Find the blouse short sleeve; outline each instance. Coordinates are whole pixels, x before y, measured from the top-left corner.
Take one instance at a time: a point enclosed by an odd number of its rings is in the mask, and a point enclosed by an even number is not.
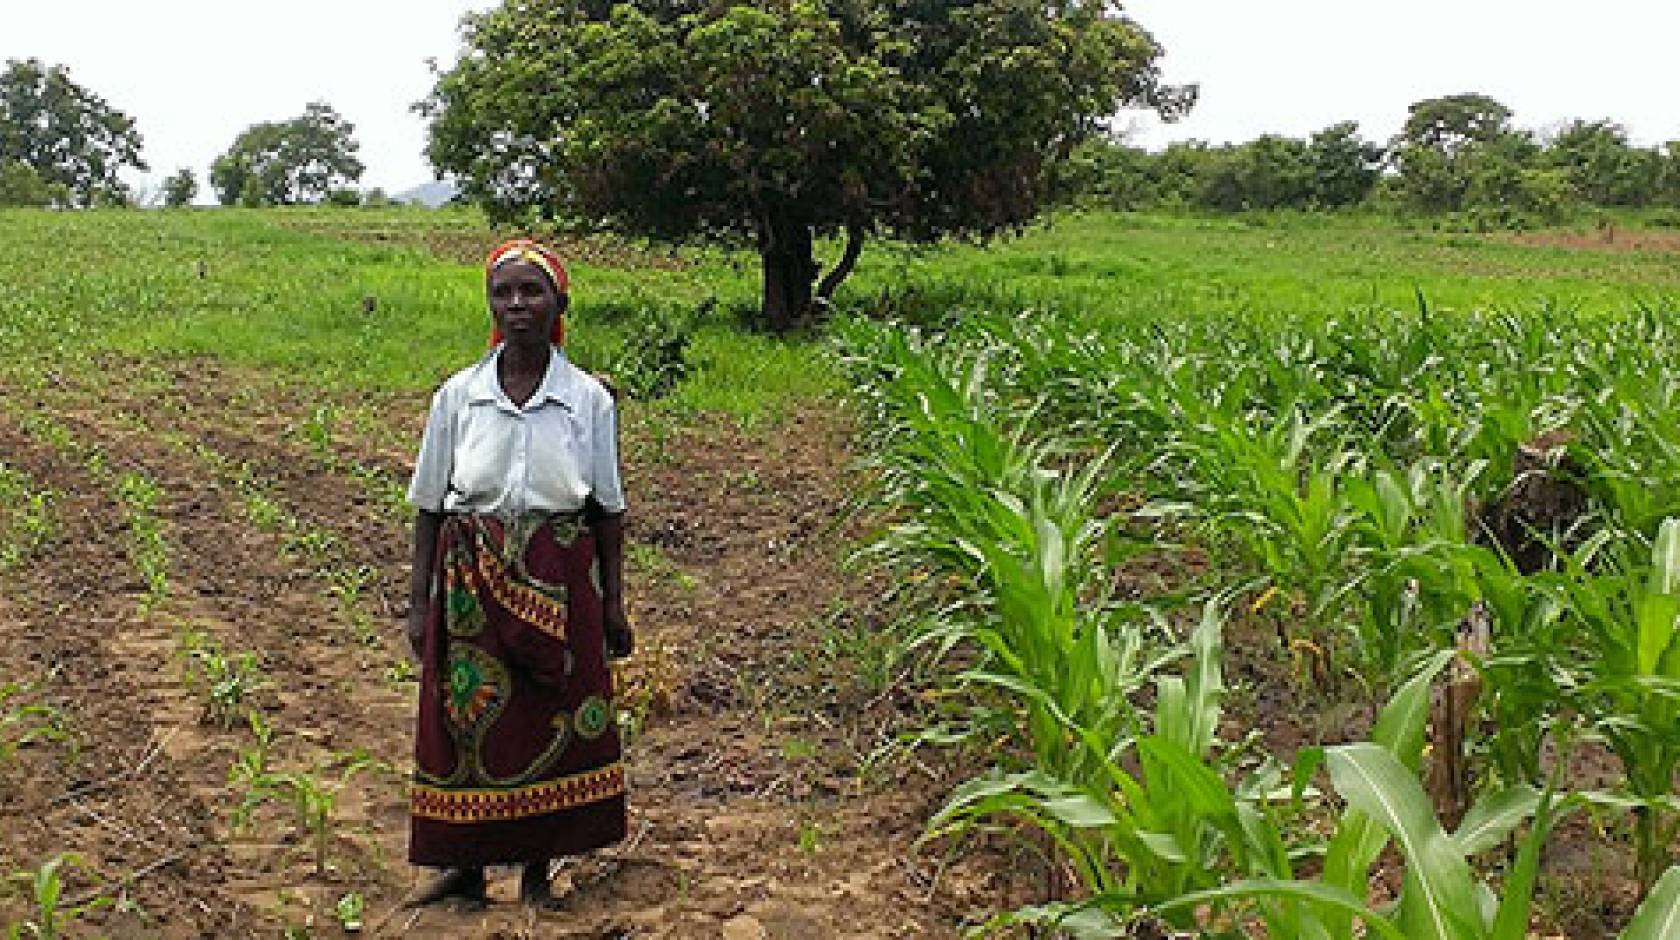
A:
[[[597,387],[591,425],[592,440],[590,449],[589,482],[592,497],[605,513],[612,514],[623,513],[626,507],[621,478],[618,451],[616,406],[611,396],[602,388]]]
[[[407,496],[410,504],[423,511],[442,512],[449,489],[453,463],[455,415],[445,388],[434,394],[427,422]]]

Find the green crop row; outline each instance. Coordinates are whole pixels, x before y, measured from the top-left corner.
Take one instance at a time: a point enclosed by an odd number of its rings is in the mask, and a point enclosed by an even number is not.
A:
[[[1439,315],[1421,304],[1415,313],[1359,309],[1334,317],[1106,319],[1099,324],[1049,312],[976,313],[931,334],[866,324],[845,329],[839,344],[873,443],[879,502],[899,508],[871,555],[910,587],[905,646],[949,667],[928,672],[948,712],[927,739],[1007,741],[995,773],[957,790],[930,830],[941,835],[1007,815],[1045,832],[1079,880],[1083,901],[1005,915],[1108,936],[1142,917],[1236,936],[1257,917],[1273,936],[1350,937],[1354,918],[1384,936],[1523,937],[1543,840],[1560,816],[1587,802],[1631,810],[1645,904],[1624,937],[1662,936],[1680,912],[1680,875],[1666,869],[1680,824],[1673,782],[1680,746],[1680,370],[1673,316],[1654,308],[1612,317],[1541,308],[1532,314]],[[1273,619],[1285,649],[1312,649],[1324,678],[1351,680],[1386,707],[1367,744],[1300,753],[1290,770],[1240,775],[1218,735],[1218,621],[1223,610]],[[1452,832],[1417,781],[1429,685],[1451,658],[1459,625],[1484,614],[1492,626],[1492,652],[1462,654],[1482,679],[1475,708],[1492,730],[1475,743],[1479,800]],[[1178,641],[1169,596],[1147,605],[1114,597],[1115,570],[1165,539],[1191,539],[1212,554],[1201,626]],[[1605,745],[1622,761],[1623,784],[1607,791],[1576,792],[1541,759],[1587,741]],[[1346,808],[1328,844],[1282,809],[1300,802],[1320,762]],[[1582,496],[1566,519],[1520,516],[1501,542],[1489,519],[1543,481]],[[1391,840],[1408,864],[1400,904],[1389,912],[1366,908],[1368,869]],[[1504,903],[1469,878],[1470,860],[1531,819],[1503,881]],[[1547,434],[1566,452],[1542,467],[1520,467],[1521,446]],[[1152,685],[1154,714],[1131,704]],[[1321,875],[1303,882],[1297,872],[1309,856]]]
[[[39,487],[25,474],[0,462],[0,573],[16,568],[45,549],[57,530],[51,507],[58,496],[52,490]]]

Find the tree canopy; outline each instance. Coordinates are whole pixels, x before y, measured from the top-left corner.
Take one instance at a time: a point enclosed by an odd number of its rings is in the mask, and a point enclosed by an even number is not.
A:
[[[1542,161],[1546,166],[1563,171],[1582,198],[1596,205],[1609,206],[1629,206],[1648,201],[1660,188],[1664,170],[1664,156],[1660,151],[1633,147],[1625,128],[1608,120],[1591,121],[1578,119],[1564,125],[1550,139]]]
[[[1450,210],[1470,204],[1503,204],[1521,196],[1525,172],[1538,149],[1531,133],[1511,127],[1512,110],[1484,94],[1466,93],[1419,101],[1410,106],[1408,120],[1393,145],[1393,159],[1399,170],[1398,185],[1406,201],[1419,210],[1437,212]]]
[[[1511,109],[1486,95],[1478,93],[1465,93],[1418,101],[1410,106],[1408,117],[1396,146],[1414,146],[1432,149],[1449,155],[1470,146],[1490,143],[1510,131]]]
[[[285,205],[320,201],[335,189],[360,178],[365,168],[356,155],[360,145],[353,139],[354,127],[325,102],[310,103],[302,115],[286,121],[255,124],[241,133],[226,152],[213,161],[209,179],[222,205]]]
[[[191,168],[180,168],[177,172],[166,179],[164,183],[164,200],[166,205],[173,208],[183,207],[191,204],[198,191],[198,181]]]
[[[428,155],[438,171],[458,177],[465,196],[504,218],[526,212],[654,237],[730,239],[756,245],[763,264],[763,314],[776,329],[802,322],[848,272],[865,237],[879,233],[923,242],[947,236],[986,237],[1030,222],[1050,195],[1057,163],[1123,106],[1143,106],[1173,118],[1193,104],[1195,89],[1162,84],[1156,66],[1162,50],[1147,32],[1102,0],[977,0],[787,0],[729,5],[686,0],[508,0],[500,8],[465,19],[466,53],[419,106],[431,121]],[[812,238],[844,232],[846,253],[819,283]]]
[[[0,194],[20,202],[81,207],[129,201],[129,191],[118,175],[123,168],[148,169],[141,157],[142,141],[134,120],[70,78],[66,69],[33,59],[9,60],[0,74],[0,172],[7,181]]]

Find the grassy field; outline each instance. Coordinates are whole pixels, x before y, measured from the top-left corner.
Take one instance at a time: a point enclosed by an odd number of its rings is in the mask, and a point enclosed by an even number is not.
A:
[[[140,355],[213,355],[233,361],[307,372],[312,380],[386,390],[432,385],[480,345],[483,331],[477,253],[495,242],[472,212],[300,210],[82,214],[0,211],[7,252],[0,265],[7,292],[0,300],[0,351],[42,354],[111,350]],[[839,299],[842,307],[864,307],[920,289],[936,302],[958,290],[1005,305],[1042,306],[1096,321],[1157,313],[1233,316],[1335,311],[1357,306],[1414,310],[1418,291],[1441,311],[1547,306],[1616,311],[1680,291],[1680,274],[1670,253],[1587,251],[1527,246],[1484,237],[1407,231],[1390,225],[1307,218],[1214,220],[1096,214],[1066,216],[988,247],[872,245]],[[575,356],[610,368],[633,314],[650,310],[682,311],[716,296],[717,312],[701,324],[694,351],[701,372],[682,391],[686,405],[752,414],[775,396],[813,396],[838,388],[807,345],[753,336],[734,329],[740,310],[755,301],[756,259],[713,250],[665,253],[584,244],[576,269]]]
[[[1671,504],[1677,257],[1660,238],[1601,246],[1592,232],[1523,241],[1412,230],[1392,222],[1290,216],[1219,219],[1076,214],[985,247],[872,245],[839,297],[834,324],[777,339],[741,328],[756,294],[755,258],[719,250],[574,240],[570,354],[590,368],[634,379],[664,337],[686,337],[670,395],[623,406],[626,459],[636,505],[631,609],[648,652],[624,678],[644,839],[610,879],[579,871],[579,929],[717,936],[730,917],[751,916],[774,935],[941,936],[1072,888],[1105,898],[1113,916],[1184,926],[1192,893],[1311,870],[1269,866],[1342,820],[1328,803],[1272,818],[1277,844],[1229,854],[1262,828],[1247,800],[1285,764],[1394,733],[1373,719],[1391,698],[1419,721],[1452,624],[1475,598],[1513,605],[1564,598],[1570,630],[1611,634],[1627,617],[1612,599],[1597,620],[1588,589],[1613,593],[1651,578],[1659,523]],[[398,210],[0,212],[0,873],[50,874],[62,852],[69,899],[125,901],[87,914],[90,924],[176,937],[329,923],[348,896],[388,911],[412,880],[402,863],[402,794],[412,681],[393,628],[405,593],[405,512],[399,500],[428,395],[439,380],[485,349],[480,257],[500,239],[473,212]],[[1605,729],[1647,725],[1671,706],[1654,671],[1644,691],[1569,690],[1572,715],[1597,715],[1580,745],[1598,779],[1573,769],[1561,785],[1602,795],[1547,843],[1535,927],[1587,938],[1623,929],[1674,817],[1649,773],[1635,787]],[[1511,479],[1510,450],[1560,414],[1592,417],[1579,431],[1599,513],[1617,521],[1616,570],[1503,581],[1463,526],[1466,499],[1495,500]],[[1150,857],[1102,854],[1131,842],[1108,802],[1137,757],[1109,766],[1063,738],[1160,739],[1142,757],[1144,791],[1194,790],[1212,803],[1178,806],[1143,827]],[[333,798],[326,831],[265,802],[237,827],[230,816],[264,755]],[[948,874],[939,849],[912,845],[948,790],[975,771],[1043,774],[1030,819],[991,778],[958,789],[934,824],[971,850]],[[1077,690],[1047,686],[1049,699],[975,692],[977,683],[1015,692],[1054,680],[1071,652],[1101,635],[1110,667]],[[1203,926],[1281,935],[1289,906],[1205,899]],[[1539,739],[1476,737],[1484,787],[1519,781]],[[947,759],[894,756],[916,730],[980,729],[991,736]],[[1002,671],[997,622],[1033,622],[1034,655],[1053,675]],[[868,494],[883,575],[841,571],[867,533],[844,509]],[[528,930],[514,911],[484,921],[429,919],[410,931],[426,937]],[[1391,852],[1345,883],[1393,896],[1416,869]],[[893,644],[964,645],[989,675],[943,671]],[[1388,630],[1410,577],[1430,625],[1399,643]],[[1346,794],[1368,751],[1336,750],[1319,782]],[[1458,857],[1497,891],[1518,861],[1495,850]],[[0,894],[0,924],[44,917],[29,889]],[[1056,838],[1049,868],[1019,838],[975,838],[995,822],[1026,841]],[[1380,521],[1382,500],[1397,480],[1409,500],[1400,516]],[[1151,892],[1128,894],[1116,871],[1150,869]],[[353,753],[383,762],[333,789]],[[1535,803],[1508,795],[1499,820],[1534,817]],[[1662,728],[1632,746],[1678,754]],[[1626,801],[1645,799],[1658,829],[1640,828]],[[1490,699],[1506,721],[1537,699]],[[1022,558],[1037,575],[999,581]],[[300,848],[324,837],[329,865]],[[1422,749],[1423,730],[1407,725],[1405,747]]]
[[[983,250],[961,247],[925,251],[884,250],[868,256],[853,290],[901,289],[904,284],[978,285],[1025,305],[1050,305],[1097,320],[1166,313],[1205,315],[1321,313],[1363,306],[1415,309],[1419,290],[1441,311],[1532,307],[1540,303],[1606,311],[1680,291],[1680,279],[1670,251],[1584,251],[1527,245],[1491,237],[1410,231],[1384,221],[1313,217],[1261,217],[1250,220],[1088,214],[1057,217],[1047,226]]]

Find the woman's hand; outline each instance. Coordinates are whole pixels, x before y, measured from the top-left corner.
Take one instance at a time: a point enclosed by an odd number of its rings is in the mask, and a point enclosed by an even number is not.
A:
[[[608,598],[603,600],[603,624],[608,656],[612,659],[622,659],[631,655],[634,648],[634,639],[624,606],[622,598]]]
[[[620,659],[630,656],[634,647],[633,637],[623,601],[624,595],[622,569],[623,547],[623,513],[600,516],[593,524],[603,607],[603,625],[609,658]]]
[[[421,510],[416,516],[407,625],[407,638],[417,663],[423,659],[425,630],[440,531],[444,520],[443,513]]]

